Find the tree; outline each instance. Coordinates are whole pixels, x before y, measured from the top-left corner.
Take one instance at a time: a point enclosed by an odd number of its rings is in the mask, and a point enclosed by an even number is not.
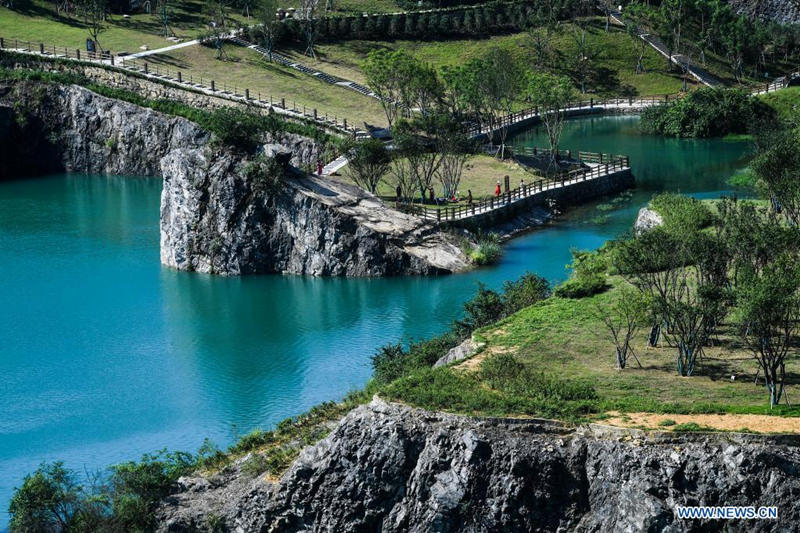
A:
[[[594,61],[597,55],[597,51],[591,44],[587,38],[587,33],[588,19],[580,19],[576,21],[576,28],[573,34],[573,39],[576,45],[576,53],[574,57],[574,65],[573,69],[576,80],[580,87],[581,93],[586,93],[586,82],[594,69]]]
[[[718,315],[720,302],[719,287],[698,273],[698,258],[693,255],[692,237],[700,230],[684,227],[668,230],[660,226],[618,244],[614,258],[615,266],[627,281],[646,295],[650,305],[650,313],[657,322],[662,322],[664,326],[662,331],[669,344],[677,348],[676,368],[680,376],[689,376],[693,374],[697,360],[707,339],[710,326]],[[714,280],[716,284],[727,280]]]
[[[443,131],[450,126],[450,117],[440,112],[426,115],[418,115],[411,119],[404,119],[396,123],[394,130],[395,145],[398,156],[406,158],[409,164],[409,168],[420,195],[420,199],[424,204],[426,192],[430,189],[444,158],[444,150],[442,150]]]
[[[348,158],[351,175],[356,184],[374,194],[376,193],[379,184],[391,166],[391,157],[386,147],[382,141],[371,138],[362,142],[352,142],[345,148]]]
[[[565,118],[565,109],[573,95],[573,90],[569,79],[563,76],[556,76],[548,74],[533,73],[528,76],[528,93],[532,104],[539,108],[540,117],[545,126],[547,132],[549,145],[552,153],[552,163],[557,163],[559,143]]]
[[[557,26],[558,18],[558,7],[557,0],[544,0],[537,4],[535,11],[530,15],[526,23],[528,32],[535,52],[535,65],[541,68],[547,66],[550,62],[552,38]]]
[[[646,318],[648,306],[643,294],[628,286],[625,286],[619,289],[617,299],[608,307],[598,307],[598,315],[611,333],[615,348],[616,366],[621,369],[626,368],[629,356],[633,356],[642,367],[631,344],[634,335]]]
[[[769,134],[765,139],[759,141],[763,146],[751,163],[751,169],[757,180],[758,187],[766,196],[774,201],[782,213],[791,224],[796,226],[800,225],[800,181],[797,177],[800,173],[800,142],[795,131],[791,130],[785,130]]]
[[[316,58],[314,47],[317,31],[317,11],[321,0],[300,0],[299,6],[299,10],[302,22],[303,30],[306,42],[306,48],[305,52],[309,57]]]
[[[35,472],[25,477],[22,485],[15,493],[9,505],[10,523],[10,530],[14,532],[39,531],[67,531],[73,523],[81,502],[81,488],[76,481],[74,473],[66,469],[61,461],[49,464],[42,463]]]
[[[493,46],[487,52],[483,59],[478,79],[478,89],[487,96],[487,107],[495,125],[492,129],[499,133],[501,148],[500,157],[504,158],[505,141],[508,133],[508,126],[502,122],[504,117],[511,114],[524,91],[527,73],[520,62],[508,51]]]
[[[170,9],[169,0],[157,0],[157,15],[159,18],[163,31],[163,36],[166,38],[170,37],[173,33],[171,29],[169,24],[170,16]]]
[[[210,33],[210,41],[216,52],[216,58],[221,59],[225,58],[226,54],[224,49],[226,32],[226,24],[229,17],[227,13],[229,0],[212,0],[207,4],[207,9],[210,19],[211,32]]]
[[[391,183],[399,193],[398,198],[398,202],[405,204],[410,204],[417,186],[414,173],[408,159],[401,153],[396,150],[393,153],[393,159],[390,169]]]
[[[257,7],[256,15],[259,22],[258,31],[261,37],[261,43],[263,47],[267,49],[269,60],[273,62],[273,52],[278,39],[279,32],[282,27],[276,16],[278,7],[278,0],[260,0]]]
[[[414,108],[426,113],[441,100],[443,89],[435,70],[430,66],[414,58],[404,51],[373,50],[368,55],[363,67],[368,87],[380,98],[390,128],[399,116],[410,117]]]
[[[672,63],[673,55],[681,50],[681,38],[685,13],[684,4],[687,0],[662,0],[659,12],[660,17],[658,18],[662,36],[668,49],[668,67],[672,69]]]
[[[654,17],[654,13],[652,9],[638,1],[635,1],[625,7],[623,14],[623,18],[626,30],[633,42],[637,58],[635,73],[639,74],[644,72],[643,60],[646,51],[649,46],[648,42],[641,38],[644,29],[651,27]]]
[[[796,340],[797,323],[800,318],[800,273],[797,266],[797,256],[785,254],[776,261],[768,266],[759,274],[750,272],[738,292],[737,305],[737,320],[742,338],[754,356],[764,377],[769,397],[770,407],[778,405],[784,392],[785,376],[785,361]]]
[[[83,20],[91,39],[102,52],[103,48],[99,41],[99,37],[106,29],[105,25],[107,9],[107,0],[78,0],[77,5],[77,11]]]
[[[440,134],[441,138],[439,144],[442,154],[441,163],[436,175],[442,187],[444,197],[451,198],[457,194],[465,164],[472,150],[472,144],[458,121],[452,120],[444,124]]]

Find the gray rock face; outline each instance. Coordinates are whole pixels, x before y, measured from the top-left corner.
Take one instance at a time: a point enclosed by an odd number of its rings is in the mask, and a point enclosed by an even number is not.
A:
[[[587,427],[573,430],[548,421],[483,419],[433,413],[376,400],[349,413],[328,437],[304,451],[279,482],[273,484],[262,479],[245,480],[232,471],[210,480],[182,480],[184,490],[165,501],[157,513],[161,531],[186,531],[203,525],[211,514],[222,518],[229,530],[240,531],[634,531],[772,531],[776,525],[773,521],[722,521],[701,523],[676,519],[674,508],[681,505],[778,505],[780,517],[776,529],[792,530],[800,520],[800,456],[797,438],[781,443],[777,438],[728,434],[638,434],[634,431]]]
[[[273,272],[322,276],[381,276],[407,274],[435,274],[463,270],[468,266],[463,253],[450,237],[412,217],[386,207],[380,200],[355,187],[311,176],[292,175],[276,190],[265,190],[244,177],[240,162],[229,156],[211,157],[199,150],[175,151],[162,160],[164,183],[161,206],[161,261],[166,265],[183,270],[232,275]]]
[[[639,210],[634,226],[634,232],[638,234],[650,230],[663,224],[663,219],[661,215],[655,211],[646,207],[644,207]]]
[[[449,350],[447,353],[434,363],[433,367],[445,366],[451,363],[463,360],[473,355],[477,350],[479,346],[472,338],[467,339],[457,346]]]
[[[800,0],[729,0],[729,2],[736,11],[750,16],[756,18],[773,21],[785,24],[795,24],[800,23]]]
[[[164,181],[161,210],[161,259],[164,264],[178,269],[228,275],[256,273],[285,273],[327,276],[373,276],[447,273],[468,268],[467,260],[453,238],[416,219],[386,207],[381,201],[357,188],[296,173],[276,192],[243,177],[246,157],[209,145],[210,135],[190,121],[100,96],[81,87],[34,83],[0,84],[0,136],[14,141],[7,151],[14,153],[14,165],[0,164],[0,177],[60,171],[162,177]],[[313,140],[283,132],[267,139],[266,155],[290,151],[292,164],[300,166],[315,163],[320,149]],[[20,127],[14,120],[14,108],[24,109],[25,125]]]

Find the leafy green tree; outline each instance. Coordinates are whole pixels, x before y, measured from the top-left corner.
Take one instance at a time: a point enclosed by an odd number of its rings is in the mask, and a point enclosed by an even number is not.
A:
[[[756,156],[751,163],[751,170],[757,179],[757,185],[764,195],[774,200],[780,208],[782,213],[790,223],[796,226],[800,225],[800,165],[800,141],[795,130],[783,130],[768,135],[766,139],[762,140],[763,148]]]
[[[515,104],[520,101],[522,94],[524,93],[527,73],[522,64],[515,56],[508,51],[494,46],[488,50],[483,58],[478,78],[478,89],[487,95],[487,109],[491,115],[494,129],[499,136],[501,148],[500,157],[504,157],[505,142],[508,134],[508,126],[502,122],[505,115],[510,115],[514,110]]]
[[[409,169],[420,195],[420,200],[424,203],[426,194],[431,187],[434,179],[442,164],[445,153],[442,144],[447,129],[451,127],[451,117],[441,112],[430,114],[421,114],[410,119],[404,119],[395,124],[394,136],[397,155],[406,159],[409,165]]]
[[[81,504],[82,488],[76,481],[74,473],[64,467],[62,462],[42,463],[34,473],[26,476],[21,487],[14,494],[9,505],[10,523],[11,532],[45,532],[68,531],[73,525]]]
[[[553,163],[557,161],[557,155],[565,118],[565,109],[573,97],[573,90],[570,80],[563,76],[557,76],[549,74],[533,73],[528,76],[528,93],[532,104],[537,107],[546,129]]]
[[[399,116],[410,117],[412,110],[417,109],[425,113],[438,104],[441,98],[443,89],[435,70],[430,66],[414,58],[404,51],[373,50],[368,55],[363,67],[368,86],[380,99],[389,124],[391,127]]]
[[[349,168],[354,181],[361,187],[375,194],[378,186],[390,168],[391,162],[391,157],[386,147],[382,141],[371,138],[362,142],[351,142],[345,147],[345,151],[348,155]]]
[[[655,16],[654,10],[647,5],[639,1],[635,1],[625,7],[623,14],[623,19],[627,33],[631,37],[636,53],[636,65],[635,70],[636,74],[640,74],[645,71],[643,60],[649,45],[641,36],[648,28],[652,27]]]
[[[258,29],[261,39],[261,44],[268,52],[269,61],[273,61],[273,54],[282,26],[277,19],[278,0],[259,0],[256,11],[256,16],[259,22]]]
[[[748,347],[757,361],[763,374],[768,392],[770,407],[780,404],[784,389],[786,373],[785,365],[786,359],[795,345],[797,324],[800,319],[800,273],[798,269],[797,257],[792,255],[784,255],[769,265],[759,274],[750,271],[737,292],[737,320],[743,341]]]

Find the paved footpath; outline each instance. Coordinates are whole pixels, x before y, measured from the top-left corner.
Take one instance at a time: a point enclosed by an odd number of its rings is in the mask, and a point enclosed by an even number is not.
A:
[[[152,55],[160,54],[190,46],[198,45],[201,42],[197,39],[188,41],[165,47],[152,50],[148,50],[124,56],[118,56],[117,60],[124,63],[126,60],[135,59]]]

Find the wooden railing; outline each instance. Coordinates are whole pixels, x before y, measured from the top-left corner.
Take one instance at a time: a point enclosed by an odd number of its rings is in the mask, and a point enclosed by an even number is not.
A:
[[[681,97],[678,95],[671,95],[666,94],[639,98],[630,97],[626,98],[596,99],[592,98],[568,103],[561,111],[566,112],[581,110],[590,111],[594,109],[602,110],[607,109],[637,109],[665,103]],[[517,123],[521,121],[540,116],[540,108],[536,106],[506,115],[497,120],[482,126],[475,126],[469,131],[470,135],[475,136],[489,133]]]
[[[398,208],[427,220],[439,223],[463,220],[492,211],[509,208],[516,202],[534,196],[543,192],[606,176],[613,173],[630,168],[629,156],[610,156],[610,160],[605,154],[598,154],[587,152],[580,152],[597,161],[604,159],[605,163],[594,163],[590,166],[566,172],[553,179],[546,180],[542,179],[512,189],[493,197],[469,204],[449,207],[430,208],[417,204],[407,204],[399,203]]]
[[[5,50],[21,52],[54,58],[89,62],[131,71],[158,80],[166,81],[195,91],[199,90],[213,96],[274,109],[278,112],[287,116],[312,122],[324,127],[354,136],[364,136],[364,132],[347,123],[347,119],[303,105],[298,105],[296,101],[231,84],[195,74],[191,71],[172,69],[143,59],[120,57],[108,52],[89,52],[28,41],[0,37],[0,50]]]

